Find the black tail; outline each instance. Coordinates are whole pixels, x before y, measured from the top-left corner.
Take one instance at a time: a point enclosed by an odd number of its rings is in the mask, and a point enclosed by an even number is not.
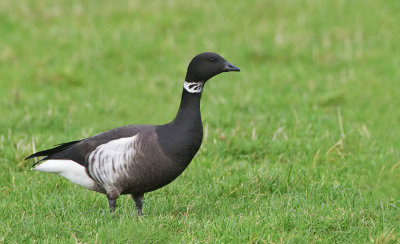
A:
[[[33,166],[40,162],[40,161],[45,160],[51,155],[62,151],[70,147],[74,144],[79,142],[82,140],[76,140],[78,141],[73,141],[65,143],[60,144],[55,147],[50,149],[37,152],[25,158],[25,160],[37,157],[44,156],[46,157],[42,159],[35,163]]]

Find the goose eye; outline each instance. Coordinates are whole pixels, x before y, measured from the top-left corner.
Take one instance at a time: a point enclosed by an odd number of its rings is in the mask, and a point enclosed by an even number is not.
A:
[[[209,58],[210,63],[211,62],[215,61],[215,59],[213,58]]]

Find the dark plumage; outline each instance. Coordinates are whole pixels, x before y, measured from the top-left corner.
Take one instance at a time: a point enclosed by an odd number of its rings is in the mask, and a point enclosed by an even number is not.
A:
[[[211,78],[219,73],[240,70],[215,53],[208,52],[200,54],[193,58],[188,67],[180,105],[177,115],[172,122],[162,125],[132,125],[116,128],[85,139],[61,144],[53,148],[35,153],[25,158],[43,157],[39,162],[34,164],[32,170],[42,171],[59,174],[73,182],[95,191],[106,194],[111,212],[115,211],[116,199],[122,194],[130,194],[135,202],[139,216],[142,212],[142,201],[145,193],[155,190],[170,183],[183,172],[198,151],[202,142],[203,132],[200,110],[200,100],[204,84]]]

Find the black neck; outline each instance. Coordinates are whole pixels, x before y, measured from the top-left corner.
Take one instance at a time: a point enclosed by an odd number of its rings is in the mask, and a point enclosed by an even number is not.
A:
[[[200,102],[202,93],[190,93],[184,89],[183,88],[180,106],[176,116],[172,123],[177,124],[181,126],[190,125],[195,125],[197,121],[201,123]]]
[[[201,93],[190,93],[184,89],[183,89],[180,107],[174,120],[167,124],[158,127],[159,140],[161,146],[168,155],[171,158],[183,169],[188,165],[200,147],[203,135],[203,128],[201,119],[200,108]]]

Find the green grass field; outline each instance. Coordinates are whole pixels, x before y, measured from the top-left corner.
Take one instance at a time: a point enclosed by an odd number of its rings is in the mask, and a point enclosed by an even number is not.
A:
[[[100,1],[0,0],[0,243],[44,242],[125,243],[207,242],[214,243],[312,243],[400,243],[400,14],[400,1],[355,0],[351,1],[288,0],[254,1]],[[58,176],[29,171],[33,161],[22,160],[34,150],[45,149],[61,142],[79,139],[116,127],[134,123],[162,124],[171,120],[177,111],[187,65],[193,56],[202,51],[215,51],[240,68],[242,73],[222,74],[207,83],[202,100],[202,113],[205,132],[202,148],[183,175],[166,187],[145,195],[144,217],[136,217],[134,204],[128,195],[120,197],[115,217],[109,215],[106,197],[77,186]]]

